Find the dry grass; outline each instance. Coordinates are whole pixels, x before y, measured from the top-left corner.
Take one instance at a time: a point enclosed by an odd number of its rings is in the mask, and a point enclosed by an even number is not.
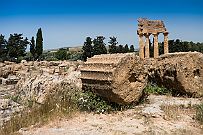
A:
[[[66,117],[67,118],[72,116],[72,114],[78,110],[77,105],[73,102],[72,101],[73,96],[74,98],[74,94],[77,90],[76,88],[66,84],[61,83],[63,84],[58,85],[47,97],[45,102],[42,104],[38,104],[34,103],[32,107],[26,109],[20,114],[13,116],[10,121],[6,122],[0,130],[0,135],[6,135],[13,134],[17,131],[22,128],[31,126],[32,125],[43,125],[49,122],[62,117]]]
[[[164,119],[169,120],[174,120],[180,118],[180,111],[181,113],[180,109],[182,109],[178,106],[172,105],[173,106],[166,105],[162,105],[161,108],[165,113]]]
[[[193,116],[195,113],[195,108],[191,106],[187,107],[174,105],[162,105],[161,108],[164,112],[165,114],[164,119],[167,120],[179,120],[182,116],[183,115],[188,115],[192,117],[193,117]]]
[[[203,103],[199,105],[196,107],[196,118],[202,125],[203,123]]]

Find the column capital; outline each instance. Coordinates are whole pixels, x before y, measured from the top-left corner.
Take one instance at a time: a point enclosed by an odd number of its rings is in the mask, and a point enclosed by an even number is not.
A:
[[[164,36],[168,36],[169,32],[164,32],[163,34]]]
[[[147,38],[150,38],[148,37],[152,34],[149,33],[147,33],[143,35]]]
[[[158,36],[160,34],[158,33],[153,33],[153,36]]]
[[[138,35],[141,39],[144,35],[145,34],[138,34]]]

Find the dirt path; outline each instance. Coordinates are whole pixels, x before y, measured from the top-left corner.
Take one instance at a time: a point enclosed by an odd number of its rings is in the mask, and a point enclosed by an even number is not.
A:
[[[39,128],[34,128],[22,129],[18,132],[24,135],[87,135],[137,135],[141,134],[156,135],[174,134],[181,135],[188,135],[192,134],[199,135],[203,134],[203,130],[199,124],[194,120],[195,110],[192,106],[196,105],[201,103],[200,99],[186,98],[179,98],[163,96],[155,96],[151,95],[153,96],[149,96],[148,103],[141,104],[132,109],[116,113],[110,114],[101,114],[85,113],[81,113],[69,120],[64,119],[52,122],[49,124]]]

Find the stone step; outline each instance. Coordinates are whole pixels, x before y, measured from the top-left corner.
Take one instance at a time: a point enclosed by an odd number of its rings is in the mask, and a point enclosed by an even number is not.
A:
[[[80,69],[82,72],[85,71],[100,72],[113,72],[113,71],[115,68],[116,67],[115,64],[110,64],[96,63],[97,64],[91,63],[90,63],[83,65]]]
[[[112,82],[107,80],[94,80],[82,79],[82,83],[90,84],[94,84],[107,85],[111,85]]]
[[[121,54],[108,54],[96,55],[91,58],[88,59],[86,63],[116,63],[116,64],[120,62],[122,59],[123,58],[127,57],[131,57],[136,54],[132,53],[123,53],[125,54],[119,53]]]
[[[117,66],[117,64],[115,63],[109,62],[111,63],[95,63],[97,62],[93,63],[87,62],[81,67],[96,67],[100,68],[101,67],[102,68],[107,67],[111,67],[112,68]]]
[[[88,71],[84,71],[82,72],[81,73],[81,77],[79,78],[83,79],[96,80],[106,80],[111,81],[112,79],[112,73],[110,72],[100,72]]]
[[[119,63],[120,59],[116,58],[92,58],[86,61],[88,62],[85,63],[102,63],[106,64],[107,63],[111,63],[115,64]]]
[[[97,68],[93,67],[91,68],[85,67],[87,68],[82,68],[81,71],[84,72],[100,72],[107,73],[111,73],[115,70],[114,69],[102,68]]]
[[[114,54],[104,54],[98,55],[94,55],[94,57],[101,57],[105,58],[106,57],[110,58],[111,57],[115,57],[119,58],[124,57],[128,55],[133,55],[133,53],[118,53]]]
[[[83,88],[88,89],[90,88],[94,90],[99,90],[97,89],[102,90],[111,90],[112,89],[111,85],[106,84],[106,85],[97,84],[93,84],[83,83],[82,86]]]

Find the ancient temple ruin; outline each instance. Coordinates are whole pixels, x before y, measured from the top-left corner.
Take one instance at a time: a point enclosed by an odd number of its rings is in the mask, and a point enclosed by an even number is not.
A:
[[[140,51],[138,56],[133,53],[104,54],[99,55],[95,55],[87,60],[84,64],[80,66],[82,86],[82,89],[88,91],[90,90],[108,100],[120,104],[129,104],[138,102],[143,95],[145,86],[152,81],[161,86],[181,92],[195,97],[199,97],[203,96],[203,54],[195,52],[175,53],[168,53],[168,33],[165,27],[163,22],[158,20],[151,21],[146,19],[139,19],[138,29],[137,33],[139,36]],[[158,37],[159,33],[163,33],[164,37],[164,55],[160,56],[159,57]],[[146,59],[150,57],[150,35],[154,35],[154,57],[157,59]]]
[[[164,54],[168,53],[168,33],[163,22],[164,21],[156,20],[148,20],[144,18],[139,18],[138,21],[138,28],[137,33],[139,37],[139,54],[140,58],[144,59],[145,58],[149,58],[150,56],[149,40],[150,35],[153,35],[154,37],[154,58],[158,58],[159,56],[158,38],[159,33],[163,33],[164,37]],[[145,41],[144,39],[145,36]]]

